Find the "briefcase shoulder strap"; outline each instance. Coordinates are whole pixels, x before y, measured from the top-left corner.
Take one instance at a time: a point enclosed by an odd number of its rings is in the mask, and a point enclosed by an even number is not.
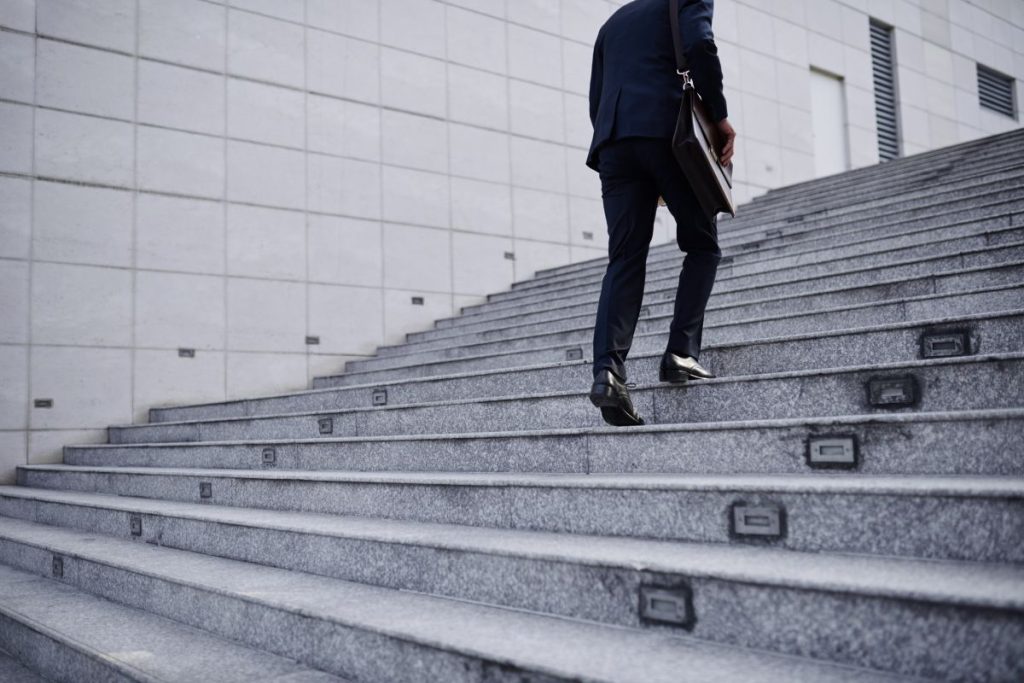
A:
[[[679,18],[679,0],[670,0],[670,22],[672,33],[675,58],[678,76],[682,77],[684,73],[688,72],[688,66],[682,41]]]

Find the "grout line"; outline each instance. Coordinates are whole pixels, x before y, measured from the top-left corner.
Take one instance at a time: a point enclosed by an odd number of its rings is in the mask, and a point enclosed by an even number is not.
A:
[[[131,293],[130,345],[131,349],[129,356],[129,378],[130,384],[129,409],[130,418],[134,423],[136,406],[137,338],[139,294],[138,293],[138,241],[139,165],[139,105],[140,89],[139,76],[140,18],[140,0],[136,0],[133,4],[135,12],[134,33],[134,52],[132,56],[133,70],[132,152],[132,178],[134,187],[131,193],[131,220],[132,224],[131,245],[131,265],[130,269]]]
[[[224,100],[223,123],[224,142],[223,147],[223,184],[221,188],[222,242],[223,255],[222,260],[223,270],[222,274],[223,282],[222,290],[223,302],[223,325],[224,335],[222,345],[224,350],[222,356],[223,400],[229,400],[229,343],[230,335],[229,328],[230,320],[229,309],[230,305],[229,248],[229,215],[228,186],[229,166],[228,141],[230,99],[228,89],[229,78],[228,73],[229,57],[230,15],[229,6],[225,3],[223,7],[224,16],[223,95]]]
[[[38,38],[36,33],[38,24],[38,4],[35,5],[33,15],[33,86],[31,120],[32,129],[29,187],[29,219],[27,277],[27,298],[26,325],[27,341],[25,359],[25,380],[26,391],[24,411],[24,445],[23,454],[24,464],[31,464],[31,442],[30,437],[33,430],[33,395],[34,391],[32,370],[35,356],[35,350],[33,330],[33,286],[35,258],[35,231],[36,161],[36,130],[37,122],[38,80],[36,71],[38,59]]]

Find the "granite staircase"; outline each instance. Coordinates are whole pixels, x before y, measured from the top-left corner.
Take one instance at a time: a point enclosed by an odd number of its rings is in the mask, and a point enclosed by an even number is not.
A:
[[[368,358],[347,363],[344,374],[315,378],[312,390],[223,402],[155,408],[146,424],[110,426],[108,444],[65,446],[63,464],[19,467],[18,486],[0,487],[0,651],[0,670],[57,680],[220,681],[881,681],[904,680],[1017,681],[1024,679],[1024,133],[1017,131],[767,192],[719,224],[724,257],[708,311],[702,360],[719,377],[682,386],[656,383],[681,256],[673,243],[651,248],[647,296],[628,370],[645,427],[608,428],[588,401],[590,338],[603,260],[552,268]]]

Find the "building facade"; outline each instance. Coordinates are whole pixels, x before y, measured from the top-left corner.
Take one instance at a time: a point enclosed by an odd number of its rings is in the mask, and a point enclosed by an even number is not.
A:
[[[597,176],[583,165],[591,131],[587,105],[592,39],[619,1],[581,0],[1,0],[0,5],[0,477],[10,478],[16,463],[59,461],[61,444],[104,440],[104,425],[142,420],[151,405],[215,400],[302,387],[315,375],[340,371],[345,360],[366,355],[542,268],[604,255],[605,231]],[[1018,127],[1024,68],[1024,3],[1017,0],[716,0],[714,29],[724,70],[730,117],[739,133],[735,165],[736,195],[740,203],[775,187]],[[656,239],[670,239],[673,227],[662,211]]]

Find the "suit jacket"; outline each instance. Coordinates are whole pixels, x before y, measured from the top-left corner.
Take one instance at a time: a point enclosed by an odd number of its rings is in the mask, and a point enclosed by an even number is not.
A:
[[[594,49],[590,91],[590,114],[594,133],[586,164],[596,170],[600,148],[609,141],[624,137],[635,136],[672,138],[682,97],[680,78],[676,74],[675,56],[669,17],[669,0],[633,0],[614,13],[599,30]],[[722,90],[722,72],[712,30],[713,0],[680,0],[680,29],[690,74],[698,93],[708,108],[714,121],[727,117],[727,106]]]

